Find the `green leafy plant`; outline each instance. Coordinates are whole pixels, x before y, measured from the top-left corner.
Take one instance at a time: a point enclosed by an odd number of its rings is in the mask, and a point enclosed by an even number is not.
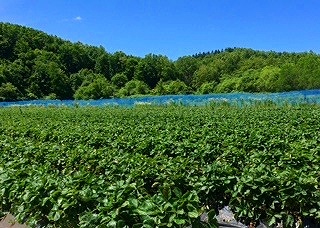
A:
[[[319,167],[320,161],[319,149],[320,109],[318,105],[284,106],[266,104],[238,107],[230,105],[217,104],[204,107],[168,106],[163,107],[151,106],[138,106],[132,109],[118,108],[95,108],[91,107],[73,108],[16,107],[0,109],[0,152],[0,213],[10,212],[21,222],[25,222],[31,227],[43,226],[52,227],[186,227],[190,225],[197,227],[217,227],[215,216],[218,210],[226,205],[230,206],[239,220],[247,224],[253,221],[263,220],[272,225],[282,221],[285,227],[293,227],[294,223],[304,218],[320,219]],[[208,215],[208,221],[202,221],[200,216],[204,214]]]

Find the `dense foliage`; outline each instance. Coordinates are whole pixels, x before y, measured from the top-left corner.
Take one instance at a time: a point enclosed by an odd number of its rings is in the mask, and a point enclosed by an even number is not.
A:
[[[147,93],[160,95],[166,94],[206,93],[238,91],[253,92],[270,92],[320,88],[320,56],[312,52],[300,53],[282,53],[257,51],[243,48],[228,48],[224,50],[218,50],[206,53],[201,53],[191,56],[185,56],[173,61],[162,55],[147,54],[144,58],[126,55],[122,52],[109,53],[102,47],[95,47],[79,43],[72,43],[30,28],[6,23],[0,23],[0,100],[43,99],[92,99],[127,96]],[[127,89],[138,85],[138,89]],[[101,86],[97,86],[97,82],[103,82]],[[107,82],[101,81],[102,76]]]
[[[200,226],[199,216],[206,210],[209,214],[209,221],[213,228],[215,223],[213,216],[217,209],[225,205],[230,205],[239,219],[245,222],[263,219],[272,224],[283,219],[285,227],[293,227],[299,216],[320,219],[320,134],[320,107],[315,105],[287,106],[280,107],[271,104],[239,108],[225,105],[213,105],[206,107],[183,107],[179,106],[157,107],[138,106],[132,109],[116,108],[12,108],[0,109],[0,152],[0,212],[11,212],[21,221],[27,221],[31,226],[42,225],[60,227],[185,227],[192,223],[194,228]]]

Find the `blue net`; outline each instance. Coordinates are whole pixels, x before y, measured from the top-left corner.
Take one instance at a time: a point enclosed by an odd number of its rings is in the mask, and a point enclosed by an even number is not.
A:
[[[320,104],[320,90],[304,90],[298,91],[276,93],[232,93],[220,94],[198,95],[176,95],[154,96],[148,96],[133,98],[115,98],[111,99],[89,100],[36,100],[28,101],[6,102],[0,102],[0,107],[25,106],[42,106],[46,107],[53,106],[65,106],[69,107],[84,106],[96,106],[100,107],[105,106],[133,107],[139,105],[169,105],[174,104],[181,105],[200,106],[215,103],[227,103],[239,105],[256,104],[258,103],[271,102],[278,104],[292,104],[292,105],[305,103]]]

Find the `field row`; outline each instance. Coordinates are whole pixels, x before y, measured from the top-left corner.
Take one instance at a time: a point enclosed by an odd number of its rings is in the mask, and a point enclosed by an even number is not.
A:
[[[151,107],[145,106],[128,109],[122,108],[10,108],[0,109],[0,150],[2,154],[0,160],[0,213],[11,212],[21,221],[27,221],[30,226],[42,225],[60,227],[185,227],[191,224],[195,227],[207,226],[216,226],[214,216],[219,208],[229,205],[236,214],[238,219],[246,223],[263,219],[274,225],[279,219],[284,221],[286,227],[291,227],[300,216],[311,217],[320,220],[320,107],[313,105],[294,106],[296,107],[265,105],[248,107],[212,106],[205,107],[184,107],[180,106],[160,107]],[[209,224],[201,224],[200,215],[206,211],[209,215]]]

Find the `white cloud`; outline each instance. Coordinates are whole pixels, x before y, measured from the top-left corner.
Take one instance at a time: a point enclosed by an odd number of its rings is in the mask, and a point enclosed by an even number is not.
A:
[[[80,16],[78,16],[73,19],[73,20],[77,21],[81,21],[82,19],[82,17]]]
[[[80,22],[84,19],[80,16],[76,16],[78,17],[70,18],[65,18],[60,20],[59,22]]]

